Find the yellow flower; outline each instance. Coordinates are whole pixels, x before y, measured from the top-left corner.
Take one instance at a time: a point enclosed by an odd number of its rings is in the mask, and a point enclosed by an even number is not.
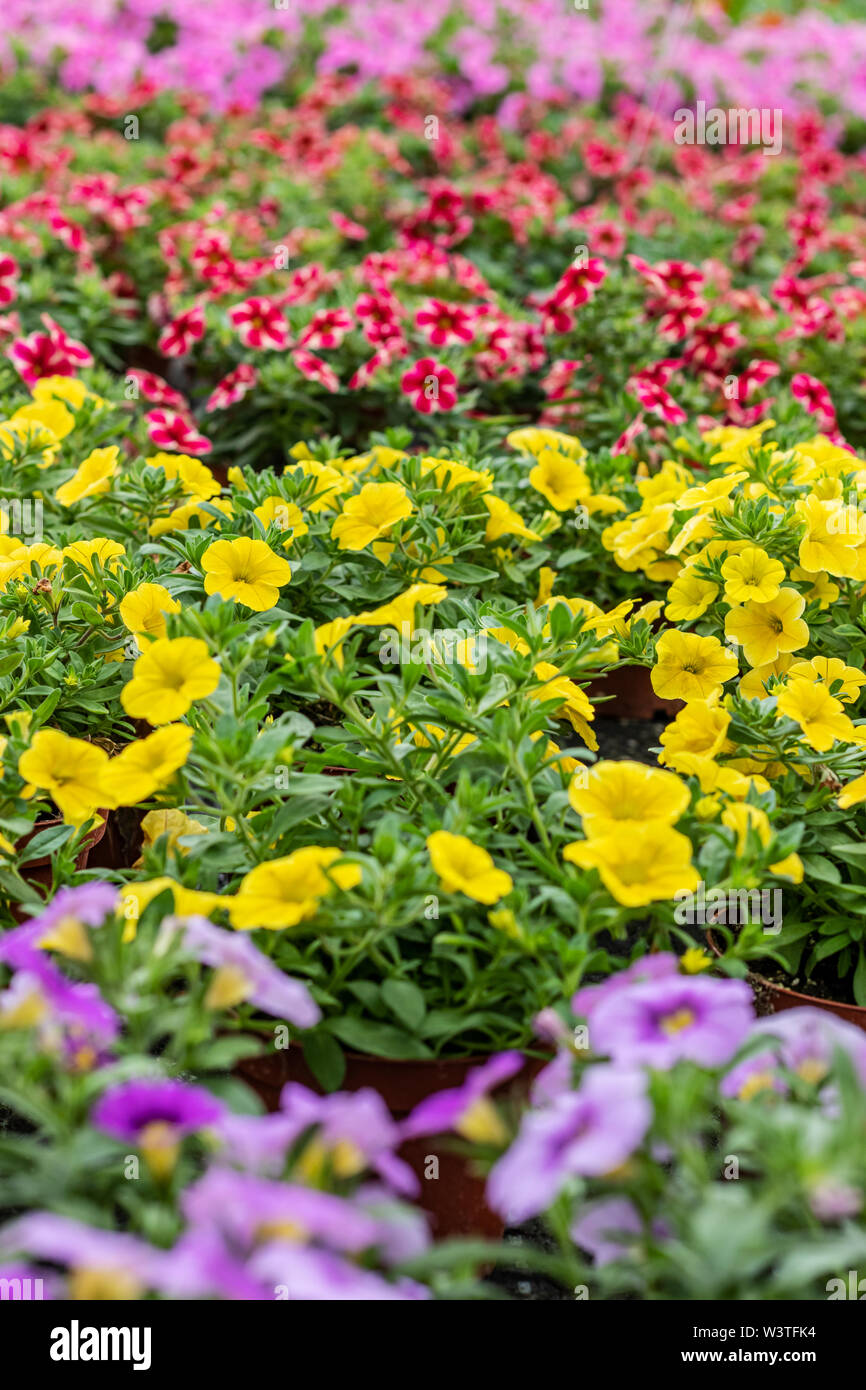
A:
[[[109,762],[107,753],[101,748],[84,740],[70,737],[56,729],[41,729],[34,736],[30,746],[19,758],[18,771],[27,784],[21,794],[26,797],[32,796],[37,788],[49,793],[67,823],[79,825],[91,818],[102,803],[102,779]]]
[[[332,524],[331,535],[338,543],[339,549],[362,550],[371,542],[390,530],[393,525],[411,515],[413,508],[405,488],[400,483],[367,483],[358,494],[346,500],[340,513]]]
[[[122,620],[130,632],[137,637],[145,635],[156,638],[165,638],[166,634],[165,614],[178,612],[182,609],[180,603],[174,599],[163,585],[156,583],[142,583],[126,594],[120,604],[120,612]]]
[[[525,427],[510,432],[506,437],[507,443],[514,448],[538,458],[544,450],[555,450],[569,458],[575,459],[585,457],[587,451],[578,438],[549,428],[533,427]]]
[[[539,571],[539,587],[535,602],[535,608],[543,606],[551,597],[554,585],[557,579],[557,573],[555,569],[547,566],[542,566]]]
[[[576,731],[593,751],[598,748],[598,741],[589,726],[589,721],[594,719],[594,707],[583,689],[573,681],[562,676],[557,667],[550,663],[540,662],[533,668],[535,676],[543,682],[540,688],[530,692],[533,698],[540,701],[559,699],[561,703],[561,711]]]
[[[123,894],[117,910],[126,918],[128,927],[124,937],[125,941],[134,939],[138,920],[148,905],[162,892],[169,888],[173,896],[175,912],[181,916],[194,915],[206,915],[230,901],[218,894],[189,888],[166,876],[150,880],[134,880],[124,885]]]
[[[674,720],[665,727],[660,736],[664,751],[658,760],[663,763],[669,762],[671,756],[679,752],[686,752],[713,757],[721,750],[725,742],[730,720],[728,712],[720,706],[717,695],[709,698],[692,700],[682,709],[678,711]]]
[[[819,753],[831,748],[835,740],[850,742],[854,741],[855,729],[850,719],[845,713],[841,701],[831,696],[827,687],[799,677],[794,677],[777,694],[777,710],[779,714],[789,717],[800,725],[806,742]]]
[[[701,791],[705,794],[720,792],[739,798],[745,797],[753,786],[763,791],[768,789],[769,783],[762,777],[749,777],[729,766],[720,766],[713,758],[703,754],[693,753],[680,750],[669,754],[666,761],[675,771],[698,779]]]
[[[699,877],[691,862],[692,847],[689,838],[665,824],[655,821],[640,825],[631,824],[610,834],[589,840],[572,842],[563,848],[563,859],[585,869],[597,869],[604,884],[614,899],[622,905],[636,907],[671,898],[678,891],[689,891],[697,887]]]
[[[420,582],[410,586],[408,590],[376,609],[360,613],[352,620],[359,625],[368,626],[392,626],[398,629],[402,636],[404,624],[408,625],[408,635],[412,635],[415,629],[415,613],[417,605],[424,607],[440,603],[447,597],[447,588],[441,584],[426,582]]]
[[[478,471],[456,460],[427,457],[420,460],[425,482],[429,483],[431,476],[443,491],[452,491],[459,486],[472,485],[471,496],[486,492],[493,486],[493,473],[489,470]]]
[[[61,440],[70,434],[75,426],[75,418],[60,401],[54,400],[35,401],[20,408],[11,416],[9,422],[13,427],[20,423],[29,426],[40,427],[50,432],[56,440]]]
[[[322,656],[332,655],[335,662],[342,669],[344,660],[342,650],[342,645],[346,637],[356,622],[355,618],[348,616],[337,618],[316,628],[314,633],[316,652]]]
[[[124,546],[113,540],[102,537],[96,537],[89,540],[78,541],[65,547],[62,552],[63,556],[90,573],[94,575],[96,562],[105,570],[116,570],[119,557],[125,555]]]
[[[809,642],[809,628],[801,616],[805,606],[805,598],[794,589],[782,587],[775,598],[765,603],[750,602],[731,608],[725,619],[725,635],[742,645],[746,661],[753,667],[763,666],[775,661],[782,654],[797,651]]]
[[[489,853],[467,837],[440,830],[428,836],[426,842],[433,868],[439,876],[443,892],[461,892],[474,900],[487,905],[493,905],[510,892],[513,885],[512,877],[503,870],[497,869]]]
[[[296,540],[308,534],[309,528],[304,519],[300,508],[295,504],[278,495],[271,495],[266,498],[263,503],[254,510],[254,514],[266,528],[271,525],[276,525],[280,531],[286,533],[283,545],[284,549]]]
[[[841,681],[841,685],[835,693],[835,698],[847,703],[855,702],[861,689],[866,683],[866,675],[860,670],[844,663],[841,659],[817,656],[809,660],[796,661],[790,667],[788,674],[790,678],[803,678],[812,682],[818,681],[829,690],[832,685]]]
[[[680,958],[679,965],[681,971],[686,974],[693,975],[710,968],[713,962],[710,956],[704,951],[697,947],[689,947]]]
[[[672,621],[692,621],[701,616],[715,599],[718,593],[718,586],[712,582],[698,577],[685,570],[678,577],[668,591],[665,616]]]
[[[553,449],[543,449],[538,457],[538,462],[529,474],[529,481],[532,487],[543,495],[557,511],[570,511],[580,502],[588,498],[592,489],[585,471],[574,459]]]
[[[121,691],[121,704],[130,717],[144,719],[155,725],[171,723],[186,714],[194,701],[208,696],[216,689],[220,675],[219,665],[209,656],[206,643],[200,639],[184,637],[175,639],[157,639],[136,661],[133,668],[133,677]]]
[[[578,775],[569,785],[569,801],[574,810],[581,816],[584,833],[588,838],[603,836],[628,827],[652,821],[671,824],[677,821],[689,804],[690,796],[688,787],[675,774],[632,761],[603,761],[592,767],[583,779]]]
[[[866,800],[866,772],[864,772],[843,787],[837,798],[837,804],[841,809],[845,810]]]
[[[488,492],[482,499],[489,513],[489,517],[485,531],[485,539],[489,544],[506,534],[514,534],[534,542],[541,541],[539,535],[524,524],[518,513],[502,499]]]
[[[172,778],[177,770],[184,766],[188,758],[193,736],[192,728],[182,724],[169,724],[144,738],[128,745],[109,762],[102,779],[106,805],[113,807],[134,805],[147,798]]]
[[[780,561],[773,559],[760,547],[748,546],[738,554],[730,555],[722,564],[722,575],[725,580],[725,597],[732,603],[742,603],[750,601],[766,602],[775,598],[785,578],[785,570]]]
[[[651,683],[656,694],[665,699],[705,700],[738,673],[737,658],[714,637],[681,632],[675,629],[669,629],[661,635],[656,645],[656,664],[651,671]]]
[[[230,520],[233,515],[233,508],[228,500],[217,497],[206,499],[193,499],[174,508],[168,515],[156,518],[149,526],[148,534],[154,538],[174,530],[190,530],[192,520],[197,520],[202,529],[213,525],[217,531],[221,529],[221,522],[212,512],[216,512]]]
[[[823,500],[812,494],[795,502],[795,512],[806,524],[806,532],[799,545],[799,562],[803,569],[815,573],[824,571],[836,577],[851,577],[856,573],[859,561],[857,550],[863,541],[866,518],[854,506],[845,506],[835,500]]]
[[[791,576],[795,581],[807,583],[811,586],[805,595],[808,602],[817,601],[822,612],[831,606],[839,596],[840,592],[839,586],[833,583],[825,573],[812,573],[796,565],[792,571]]]
[[[97,495],[108,491],[110,487],[110,479],[117,473],[119,449],[116,445],[94,449],[81,464],[72,478],[58,488],[55,495],[58,502],[64,506],[69,506],[85,497]]]
[[[141,824],[144,846],[149,848],[156,844],[161,838],[166,837],[166,849],[185,854],[189,852],[188,847],[178,844],[179,840],[184,837],[208,833],[205,826],[177,808],[165,808],[148,812],[142,819]]]
[[[690,487],[677,498],[676,507],[678,511],[697,509],[702,512],[725,509],[719,505],[727,502],[729,495],[737,485],[749,476],[745,471],[737,471],[725,476],[714,479],[707,483]]]
[[[212,543],[204,552],[201,563],[205,576],[204,585],[207,595],[218,594],[223,600],[235,600],[257,612],[264,612],[274,607],[279,598],[279,589],[291,580],[291,567],[288,561],[276,555],[263,540],[242,537],[234,540],[220,540]]]
[[[209,468],[199,459],[190,455],[161,452],[146,459],[147,467],[162,468],[167,479],[180,481],[184,492],[191,496],[206,500],[216,497],[221,491],[221,486]]]
[[[92,392],[81,382],[74,378],[55,375],[41,378],[34,383],[30,391],[37,402],[44,403],[54,400],[62,401],[77,411],[88,400],[93,402],[99,409],[108,404],[104,399]]]
[[[258,865],[245,876],[236,895],[228,904],[231,924],[238,929],[270,928],[277,929],[291,927],[314,916],[319,909],[320,901],[337,887],[344,891],[357,886],[361,879],[361,867],[353,864],[334,865],[342,856],[342,851],[335,847],[305,846],[286,857]]]
[[[783,653],[774,661],[752,669],[745,673],[740,680],[738,689],[741,696],[746,699],[765,699],[770,692],[770,684],[772,680],[781,680],[789,669],[793,660],[789,653]]]
[[[340,495],[352,489],[351,476],[342,474],[339,470],[329,465],[313,460],[304,460],[287,465],[284,473],[293,473],[299,470],[304,476],[315,480],[315,490],[311,498],[304,500],[304,507],[314,514],[334,507]]]

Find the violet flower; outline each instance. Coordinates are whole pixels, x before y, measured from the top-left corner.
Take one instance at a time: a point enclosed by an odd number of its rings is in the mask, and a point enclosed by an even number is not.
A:
[[[479,1067],[470,1069],[461,1086],[444,1090],[425,1098],[410,1114],[402,1129],[407,1138],[445,1133],[452,1131],[477,1142],[501,1142],[506,1136],[488,1094],[518,1072],[524,1064],[523,1055],[515,1050],[495,1055]]]
[[[751,988],[742,980],[676,976],[660,977],[610,993],[591,1010],[589,1027],[593,1050],[624,1064],[639,1064],[665,1070],[686,1058],[712,1068],[729,1060],[748,1034],[754,1020]]]
[[[602,1176],[623,1164],[640,1144],[652,1120],[652,1108],[646,1093],[646,1075],[609,1064],[598,1064],[586,1070],[578,1090],[557,1096],[548,1107],[527,1111],[515,1141],[493,1167],[487,1183],[489,1204],[513,1225],[546,1210],[569,1179],[580,1176]]]

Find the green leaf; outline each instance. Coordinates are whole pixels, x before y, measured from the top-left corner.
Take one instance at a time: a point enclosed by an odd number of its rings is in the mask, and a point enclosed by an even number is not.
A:
[[[345,1075],[346,1067],[345,1055],[336,1038],[326,1032],[320,1031],[306,1035],[303,1045],[303,1054],[308,1067],[326,1092],[336,1091],[342,1083]]]
[[[861,1006],[866,1006],[866,951],[861,943],[858,963],[853,976],[852,987],[856,1003]]]
[[[417,1039],[397,1027],[353,1016],[347,1016],[330,1021],[330,1029],[341,1041],[354,1050],[371,1055],[402,1060],[431,1058],[433,1054]]]
[[[381,987],[382,997],[387,1005],[401,1023],[411,1032],[416,1033],[426,1015],[426,1003],[422,991],[414,984],[407,980],[387,979]]]

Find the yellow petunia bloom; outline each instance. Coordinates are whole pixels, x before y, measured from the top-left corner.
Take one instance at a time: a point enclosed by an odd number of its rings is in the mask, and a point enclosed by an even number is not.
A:
[[[116,570],[119,558],[125,555],[124,547],[116,541],[102,537],[96,537],[89,540],[78,541],[63,548],[62,555],[89,573],[94,574],[97,562],[105,570]]]
[[[120,613],[125,626],[136,637],[166,638],[166,614],[181,612],[181,604],[171,596],[167,589],[161,584],[147,582],[139,585],[125,595],[120,604]]]
[[[668,591],[665,616],[672,621],[693,621],[702,615],[718,596],[718,587],[715,583],[698,577],[685,570],[678,577]]]
[[[433,868],[439,876],[443,892],[460,892],[485,905],[493,905],[510,892],[513,886],[512,878],[507,872],[496,868],[493,860],[487,851],[467,837],[440,830],[428,836],[426,842]]]
[[[806,532],[799,546],[799,563],[802,568],[813,573],[824,572],[835,577],[852,577],[857,573],[860,560],[858,550],[866,537],[866,518],[855,506],[845,506],[835,500],[822,500],[813,494],[795,501],[795,512],[806,525]]]
[[[692,846],[688,838],[668,825],[657,821],[639,825],[629,825],[610,834],[589,840],[572,842],[563,848],[563,859],[581,868],[597,870],[605,886],[616,901],[625,906],[637,907],[672,898],[679,891],[690,891],[697,887],[699,876],[691,861]]]
[[[525,427],[510,432],[506,437],[507,443],[512,447],[537,458],[544,450],[555,450],[569,458],[576,459],[586,456],[587,451],[578,438],[549,428],[537,427]]]
[[[651,672],[651,683],[656,694],[664,699],[705,700],[720,689],[723,684],[738,673],[737,658],[715,637],[681,632],[675,629],[667,629],[656,643],[656,663]]]
[[[690,794],[687,785],[672,773],[632,761],[603,761],[592,767],[584,778],[580,775],[571,781],[568,793],[571,806],[581,816],[584,833],[589,839],[606,835],[631,826],[655,821],[671,825],[679,819],[689,804]]]
[[[308,534],[309,528],[304,519],[301,509],[295,504],[278,495],[271,495],[266,498],[262,504],[255,509],[253,514],[259,519],[265,528],[275,524],[281,532],[286,533],[282,547],[286,548],[296,540]]]
[[[724,747],[731,716],[719,703],[717,695],[707,699],[696,699],[689,702],[662,731],[660,738],[663,750],[658,761],[667,764],[676,753],[685,752],[714,758]]]
[[[144,460],[148,467],[162,469],[167,479],[180,481],[184,492],[191,496],[206,500],[216,497],[221,491],[221,486],[209,467],[196,457],[184,454],[160,452]]]
[[[118,446],[114,445],[93,450],[81,464],[72,478],[58,488],[55,494],[56,499],[62,506],[69,506],[84,498],[101,494],[110,490],[111,478],[117,473],[119,450]]]
[[[537,463],[529,474],[529,482],[534,489],[543,495],[558,512],[573,510],[578,503],[586,501],[592,492],[591,484],[583,467],[572,458],[553,449],[545,449],[539,454]]]
[[[110,761],[103,775],[102,782],[106,807],[133,806],[146,799],[168,782],[187,761],[192,743],[193,731],[189,726],[180,723],[166,725],[147,736],[128,745]]]
[[[763,603],[750,602],[731,608],[725,619],[725,636],[742,645],[745,658],[751,667],[760,667],[775,661],[781,654],[794,652],[807,645],[809,638],[809,628],[801,616],[805,606],[805,598],[794,589],[781,588],[774,599]]]
[[[489,513],[489,517],[485,531],[485,541],[490,543],[507,534],[514,534],[534,542],[540,541],[541,537],[524,523],[519,514],[502,499],[488,492],[482,499]]]
[[[791,718],[800,725],[805,740],[815,751],[824,752],[830,749],[835,741],[854,742],[855,729],[840,700],[833,697],[825,685],[795,676],[777,694],[777,710],[779,714]]]
[[[230,520],[233,516],[233,509],[229,500],[216,497],[205,499],[193,499],[176,507],[165,516],[157,517],[148,527],[148,534],[154,538],[175,530],[189,530],[193,521],[197,521],[202,529],[213,525],[219,531],[222,524],[214,512]]]
[[[217,594],[226,601],[234,600],[257,612],[269,611],[279,600],[279,589],[291,581],[291,567],[288,561],[279,556],[262,540],[241,537],[234,540],[220,540],[212,543],[204,552],[201,563],[204,574],[204,587],[208,595]]]
[[[343,855],[338,847],[307,846],[295,851],[287,857],[258,865],[244,877],[236,895],[228,904],[230,921],[235,928],[246,930],[266,928],[275,930],[294,926],[315,916],[322,900],[337,887],[344,891],[355,887],[361,882],[361,867],[354,864],[335,864]]]
[[[109,759],[105,750],[84,740],[70,737],[58,729],[41,729],[34,736],[30,745],[19,758],[18,770],[26,785],[21,794],[29,798],[38,789],[48,793],[68,824],[79,825],[93,817],[98,807],[104,805],[102,781]]]
[[[358,494],[346,500],[340,513],[332,524],[331,535],[338,543],[339,549],[359,551],[390,530],[392,526],[412,515],[413,507],[405,488],[400,483],[367,483]]]
[[[133,668],[133,677],[121,691],[121,705],[131,717],[144,719],[155,725],[167,724],[183,717],[194,701],[212,694],[219,682],[220,667],[209,655],[206,643],[202,639],[183,637],[175,639],[157,639],[136,661]]]
[[[860,690],[866,683],[866,673],[845,663],[841,659],[816,656],[809,660],[798,660],[791,665],[788,674],[791,678],[802,678],[812,682],[818,682],[829,690],[831,686],[840,681],[841,685],[834,697],[848,704],[857,700]]]
[[[762,603],[775,599],[785,578],[785,570],[780,561],[773,559],[761,547],[749,546],[734,555],[730,555],[722,564],[722,575],[725,580],[725,596],[730,603],[744,603],[750,601]]]

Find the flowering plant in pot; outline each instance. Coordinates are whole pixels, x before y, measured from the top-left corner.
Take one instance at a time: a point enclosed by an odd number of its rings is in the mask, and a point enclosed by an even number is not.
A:
[[[487,1099],[483,1153],[489,1165],[488,1201],[515,1222],[540,1216],[563,1263],[562,1281],[570,1297],[705,1300],[825,1299],[851,1297],[849,1271],[861,1264],[866,1243],[866,1173],[857,1139],[866,1115],[866,1046],[861,1031],[810,1008],[756,1021],[747,985],[740,981],[682,975],[675,956],[662,953],[576,995],[571,1021],[550,1014],[538,1019],[539,1030],[558,1047],[556,1056],[534,1082],[530,1106],[508,1139],[509,1118]],[[431,1101],[415,1118],[418,1129],[454,1128],[481,1097],[454,1093]]]

